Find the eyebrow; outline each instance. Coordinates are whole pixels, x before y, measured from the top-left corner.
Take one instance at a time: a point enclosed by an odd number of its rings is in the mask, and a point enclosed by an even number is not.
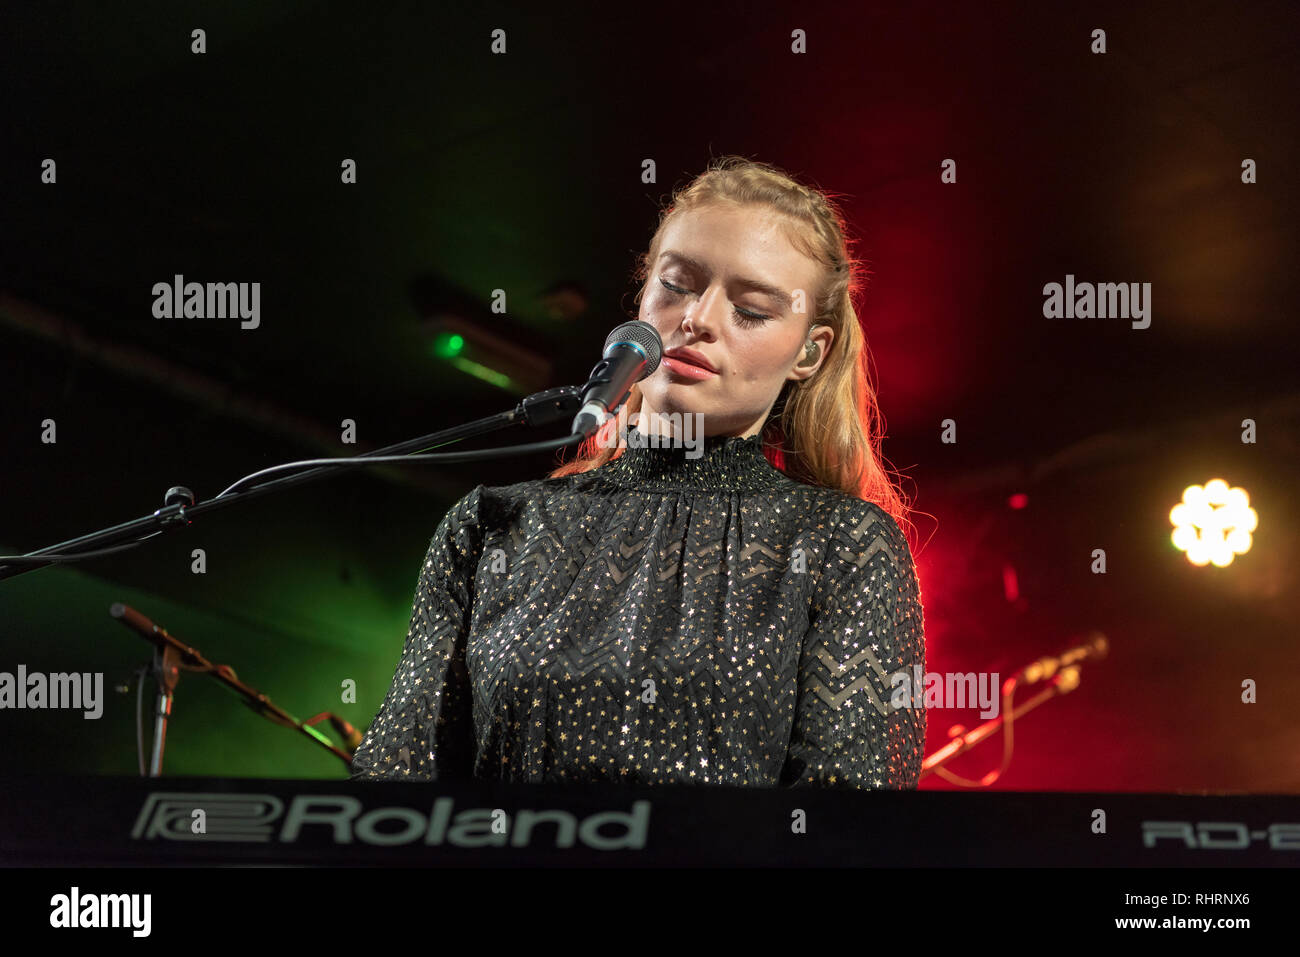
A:
[[[738,286],[769,296],[779,303],[787,310],[792,306],[792,300],[788,293],[777,287],[757,280],[744,278],[735,278],[734,283]],[[685,264],[700,273],[706,276],[710,274],[710,270],[698,261],[671,249],[660,254],[660,259],[668,259]]]

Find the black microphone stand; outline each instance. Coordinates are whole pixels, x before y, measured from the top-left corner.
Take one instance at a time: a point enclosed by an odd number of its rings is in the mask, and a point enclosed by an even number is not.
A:
[[[267,480],[237,491],[229,490],[206,502],[196,504],[194,493],[183,485],[170,488],[165,497],[165,506],[149,515],[20,556],[25,561],[0,563],[0,580],[55,563],[62,557],[80,559],[122,551],[175,527],[191,525],[194,516],[241,501],[296,486],[338,472],[342,465],[330,463],[284,477]],[[130,607],[115,602],[110,613],[157,645],[153,670],[158,689],[153,743],[149,771],[150,776],[160,776],[166,732],[179,672],[183,665],[210,673],[244,697],[256,711],[288,727],[296,728],[347,762],[351,757],[314,729],[271,703],[266,696],[236,680],[225,666],[215,666]],[[339,461],[350,465],[357,460],[419,453],[476,435],[517,425],[538,426],[574,416],[583,402],[583,388],[562,386],[527,396],[515,409]],[[516,447],[515,452],[550,449],[575,444],[585,438],[585,434],[575,433],[560,439]],[[445,454],[445,461],[494,457],[505,449]],[[53,556],[41,562],[42,555]]]
[[[59,559],[40,561],[42,555],[69,555],[78,559],[111,553],[134,547],[142,541],[178,526],[189,526],[198,515],[271,492],[286,489],[339,471],[338,466],[325,465],[285,477],[272,479],[197,504],[194,492],[183,486],[175,486],[166,491],[164,507],[149,515],[22,555],[23,562],[0,562],[0,579],[9,578],[54,563]],[[339,461],[350,463],[357,460],[422,452],[473,436],[516,425],[537,426],[572,417],[582,404],[583,389],[573,386],[562,386],[533,394],[521,400],[515,409]],[[575,433],[565,438],[536,444],[537,451],[575,444],[586,437]],[[490,457],[487,451],[459,453],[467,460]],[[446,461],[456,461],[457,453],[446,453]],[[530,447],[521,447],[518,451],[532,451]]]

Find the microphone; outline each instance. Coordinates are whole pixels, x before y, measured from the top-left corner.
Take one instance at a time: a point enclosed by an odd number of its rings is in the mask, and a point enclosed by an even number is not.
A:
[[[1052,677],[1055,672],[1087,659],[1099,660],[1106,657],[1108,650],[1108,641],[1104,634],[1099,631],[1094,631],[1089,633],[1085,642],[1062,653],[1058,656],[1047,656],[1039,659],[1023,669],[1026,683],[1031,683]]]
[[[572,433],[586,435],[596,432],[627,398],[632,384],[652,374],[659,367],[663,350],[662,340],[654,326],[642,320],[634,320],[619,325],[607,336],[601,361],[594,367],[582,395],[583,404],[573,421]]]

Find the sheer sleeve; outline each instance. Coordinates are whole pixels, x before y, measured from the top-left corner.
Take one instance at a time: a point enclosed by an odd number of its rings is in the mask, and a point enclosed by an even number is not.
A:
[[[925,743],[926,715],[922,707],[893,707],[890,675],[905,669],[910,681],[915,665],[924,673],[925,653],[919,583],[906,538],[894,519],[874,504],[857,500],[842,511],[831,538],[828,559],[801,652],[796,715],[781,777],[782,786],[907,789],[917,787]]]
[[[432,538],[419,575],[410,625],[395,676],[380,710],[364,736],[351,761],[351,779],[390,778],[409,780],[435,780],[442,775],[469,776],[472,772],[475,753],[471,690],[465,663],[465,651],[477,566],[482,544],[478,516],[481,484],[461,499],[445,515]]]

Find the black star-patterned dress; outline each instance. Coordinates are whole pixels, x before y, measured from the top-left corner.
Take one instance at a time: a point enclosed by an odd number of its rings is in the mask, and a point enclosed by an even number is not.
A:
[[[473,489],[450,509],[436,530],[420,573],[410,627],[392,685],[352,761],[352,777],[427,780],[464,776],[518,782],[581,781],[863,788],[915,788],[920,773],[926,725],[924,708],[899,706],[892,675],[926,667],[920,590],[907,540],[897,523],[878,506],[841,492],[796,482],[771,465],[757,437],[708,437],[702,448],[632,447],[603,467],[578,475]]]

